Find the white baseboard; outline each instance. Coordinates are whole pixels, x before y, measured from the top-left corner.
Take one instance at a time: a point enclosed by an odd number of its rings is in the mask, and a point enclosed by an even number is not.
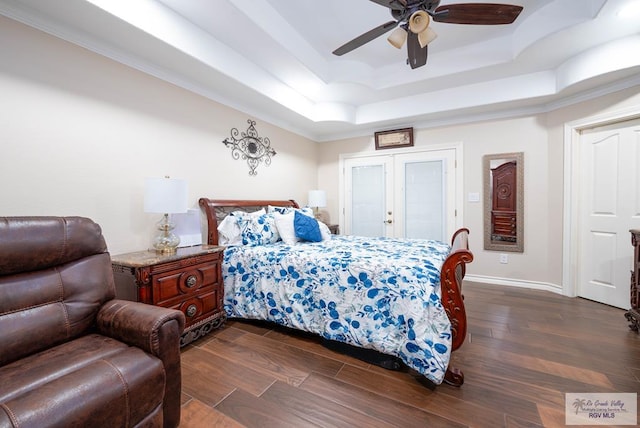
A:
[[[521,280],[505,278],[466,274],[464,278],[465,281],[490,284],[525,288],[549,291],[559,294],[563,294],[562,286],[549,283],[538,282],[525,280]]]

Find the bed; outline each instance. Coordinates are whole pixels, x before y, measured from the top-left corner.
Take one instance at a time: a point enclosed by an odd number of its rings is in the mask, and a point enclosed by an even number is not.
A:
[[[321,240],[317,238],[313,216],[293,200],[219,200],[200,198],[199,203],[205,215],[207,226],[207,245],[226,245],[222,268],[225,291],[224,304],[227,317],[273,322],[286,327],[319,335],[330,343],[392,356],[419,373],[431,384],[437,385],[443,382],[457,386],[464,383],[463,373],[451,365],[451,353],[460,347],[465,340],[467,323],[461,287],[467,264],[474,259],[468,248],[468,229],[455,231],[450,244],[437,241],[358,237],[327,234],[320,222]],[[241,224],[242,241],[229,242],[228,225]],[[295,218],[296,238],[292,241],[290,223],[282,223],[286,219]],[[283,231],[281,236],[264,238],[264,230],[271,234],[271,229]],[[265,221],[272,222],[278,220],[277,227],[266,225]],[[254,226],[259,227],[258,236],[249,230]],[[307,237],[307,224],[315,232]]]

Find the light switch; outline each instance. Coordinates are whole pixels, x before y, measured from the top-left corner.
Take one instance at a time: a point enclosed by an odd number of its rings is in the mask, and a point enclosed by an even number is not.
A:
[[[471,192],[473,193],[468,193],[468,201],[471,202],[479,202],[480,200],[480,194],[477,192]]]

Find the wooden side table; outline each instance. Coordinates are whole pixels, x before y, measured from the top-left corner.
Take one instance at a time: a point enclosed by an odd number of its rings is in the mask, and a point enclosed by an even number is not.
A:
[[[223,247],[203,245],[179,248],[176,254],[170,255],[159,254],[154,251],[142,251],[112,256],[112,262],[117,298],[135,301],[181,310],[185,315],[186,320],[185,329],[181,339],[181,346],[188,344],[223,324],[226,318],[223,306],[223,286],[221,270]]]
[[[331,233],[335,235],[339,234],[339,225],[337,224],[331,224],[333,225],[328,225],[328,227]]]

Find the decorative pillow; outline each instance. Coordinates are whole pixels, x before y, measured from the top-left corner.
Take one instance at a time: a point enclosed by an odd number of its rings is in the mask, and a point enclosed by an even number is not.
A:
[[[218,231],[219,235],[218,244],[220,245],[227,246],[242,245],[242,231],[237,219],[244,218],[259,217],[267,212],[263,209],[260,210],[249,213],[242,211],[235,211],[226,216],[218,225]]]
[[[332,234],[328,226],[324,223],[320,221],[318,221],[318,223],[322,237],[322,241],[326,241],[331,239]]]
[[[219,245],[225,246],[242,245],[241,231],[237,221],[237,217],[232,215],[228,215],[219,223],[218,228],[218,235],[219,233],[218,241]]]
[[[262,215],[266,214],[266,210],[263,208],[253,212],[248,212],[237,210],[239,211],[234,211],[230,214],[237,217],[247,217],[245,216],[254,217],[258,217]]]
[[[304,214],[298,211],[294,211],[294,227],[295,235],[302,240],[314,242],[318,242],[322,241],[322,235],[319,228],[318,221],[314,218]]]
[[[299,240],[295,234],[294,223],[295,211],[284,214],[273,213],[278,231],[281,238],[284,243],[291,246],[296,244]]]
[[[238,219],[238,223],[241,230],[241,234],[242,244],[250,246],[265,245],[272,244],[280,240],[280,236],[274,218],[272,214],[263,214],[258,217],[254,216],[242,217]]]
[[[270,213],[286,214],[295,211],[299,211],[308,216],[314,217],[314,213],[312,208],[308,207],[298,208],[289,207],[275,206],[269,205],[267,212]]]
[[[268,208],[267,212],[269,213],[286,214],[292,211],[294,209],[290,207],[276,206],[269,205]]]
[[[313,218],[315,218],[315,216],[312,208],[308,207],[304,207],[296,210],[300,212],[302,213]]]

